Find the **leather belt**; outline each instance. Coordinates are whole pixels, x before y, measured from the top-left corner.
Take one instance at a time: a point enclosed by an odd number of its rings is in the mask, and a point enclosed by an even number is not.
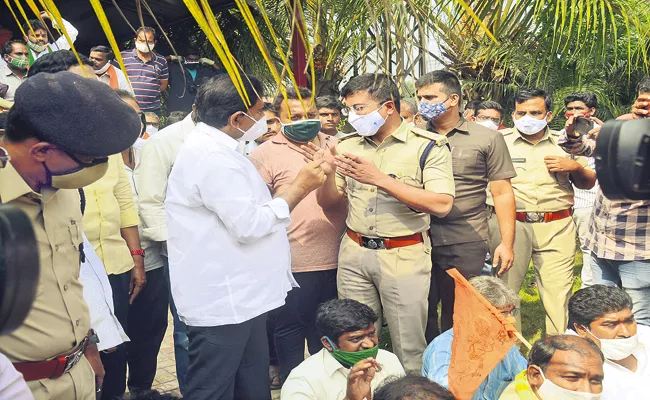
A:
[[[362,247],[375,250],[386,249],[390,249],[413,245],[423,242],[425,233],[416,233],[411,235],[392,238],[373,238],[364,236],[348,228],[347,231],[347,235],[354,241]]]
[[[573,209],[569,208],[561,211],[551,212],[516,212],[516,220],[522,222],[533,223],[550,222],[559,220],[570,217],[573,213]]]
[[[60,355],[51,360],[34,362],[13,363],[16,370],[22,373],[25,381],[32,381],[44,379],[54,379],[59,377],[71,370],[80,360],[83,355],[88,343],[89,339],[87,335],[78,346],[66,354]]]

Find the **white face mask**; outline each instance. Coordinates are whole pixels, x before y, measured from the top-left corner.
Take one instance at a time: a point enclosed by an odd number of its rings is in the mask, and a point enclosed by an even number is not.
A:
[[[385,124],[387,118],[382,117],[379,111],[379,109],[365,115],[358,115],[352,108],[349,112],[348,121],[354,128],[359,135],[364,136],[374,136],[380,128]]]
[[[111,66],[110,62],[107,62],[102,68],[95,70],[95,74],[99,76],[103,75],[108,69]]]
[[[145,139],[138,137],[135,142],[132,146],[133,149],[137,150],[141,150],[145,142]]]
[[[255,122],[246,132],[238,128],[244,134],[240,138],[236,139],[240,142],[246,142],[253,141],[263,135],[268,130],[268,126],[264,115],[258,120],[256,120],[247,114],[245,113],[243,114]]]
[[[159,129],[158,128],[151,125],[147,125],[145,129],[145,130],[148,134],[153,135],[153,134],[158,132]]]
[[[545,118],[540,120],[532,117],[528,115],[524,116],[524,117],[514,120],[514,124],[519,132],[525,135],[533,135],[537,133],[546,128],[548,123]]]
[[[541,386],[537,390],[538,394],[540,395],[542,400],[600,400],[602,396],[602,393],[598,394],[594,394],[589,392],[579,392],[568,390],[557,385],[545,377],[540,367],[538,369],[544,380]]]
[[[155,45],[156,44],[150,43],[146,43],[136,42],[135,46],[138,51],[142,53],[146,53],[153,52]]]
[[[601,350],[606,359],[616,361],[624,359],[631,355],[638,346],[638,335],[636,334],[628,338],[616,339],[602,339],[597,337],[590,332],[590,330],[585,328],[587,332],[599,341]]]
[[[497,130],[498,130],[498,126],[491,120],[486,120],[484,121],[476,121],[477,124],[481,125],[490,129]]]

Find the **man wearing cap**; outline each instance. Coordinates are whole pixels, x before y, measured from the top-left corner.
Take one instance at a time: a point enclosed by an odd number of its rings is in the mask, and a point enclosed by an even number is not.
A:
[[[25,81],[16,91],[15,104],[7,118],[5,135],[0,138],[0,145],[7,151],[9,162],[0,171],[0,202],[18,207],[30,216],[36,235],[41,267],[37,295],[30,313],[20,328],[8,335],[0,336],[0,352],[6,355],[25,379],[36,400],[47,399],[94,399],[103,378],[103,370],[96,345],[98,338],[90,329],[90,320],[79,278],[82,236],[80,196],[77,190],[101,178],[107,169],[107,156],[121,152],[132,144],[140,131],[141,124],[138,115],[106,85],[68,72],[54,74],[40,74]],[[95,113],[100,108],[105,112]]]

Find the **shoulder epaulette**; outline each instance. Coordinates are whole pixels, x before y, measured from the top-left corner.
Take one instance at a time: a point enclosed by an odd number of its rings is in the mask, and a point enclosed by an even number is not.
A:
[[[514,133],[514,129],[512,128],[507,128],[497,131],[501,133],[505,136],[509,135]]]
[[[355,137],[360,137],[362,136],[355,132],[354,133],[348,134],[345,135],[339,138],[338,141],[339,143],[348,139]]]
[[[411,127],[409,130],[417,136],[423,137],[432,141],[436,143],[437,146],[441,146],[447,144],[449,140],[445,136],[434,133],[427,130],[416,127]]]

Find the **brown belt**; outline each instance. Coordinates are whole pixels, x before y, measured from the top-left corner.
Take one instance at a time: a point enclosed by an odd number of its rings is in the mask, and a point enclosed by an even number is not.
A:
[[[561,211],[551,212],[516,212],[516,220],[522,222],[533,223],[546,222],[550,222],[559,220],[570,217],[573,213],[573,209],[569,208]]]
[[[348,228],[347,231],[347,235],[358,244],[363,247],[375,250],[384,249],[390,249],[413,245],[423,242],[425,233],[416,233],[411,235],[391,238],[377,238],[367,237],[355,232]]]
[[[81,343],[68,353],[58,356],[52,360],[33,362],[14,363],[14,368],[23,375],[25,381],[32,381],[44,379],[52,379],[60,377],[74,367],[80,360],[86,348],[89,338],[85,337]]]

